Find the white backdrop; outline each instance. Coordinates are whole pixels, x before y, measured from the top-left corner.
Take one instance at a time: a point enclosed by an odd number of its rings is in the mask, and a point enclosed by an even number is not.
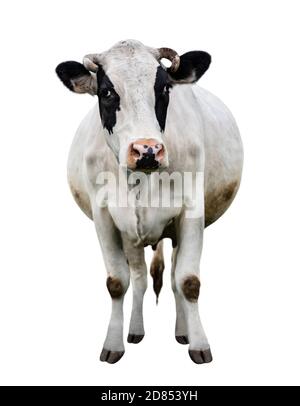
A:
[[[202,385],[299,384],[300,368],[299,286],[300,282],[299,251],[299,108],[300,74],[298,1],[211,0],[161,1],[12,1],[0,5],[1,63],[0,175],[1,189],[0,384],[143,385]],[[87,95],[71,94],[58,80],[54,71],[59,62],[71,59],[80,61],[85,53],[104,51],[120,39],[136,38],[150,46],[169,46],[181,53],[196,49],[209,51],[214,63],[198,84],[217,94],[230,108],[238,121],[245,148],[245,163],[241,188],[236,199],[224,217],[206,231],[201,270],[202,283],[200,305],[203,322],[213,351],[214,362],[206,365],[194,365],[189,358],[186,346],[178,345],[174,338],[175,309],[170,286],[170,245],[167,243],[165,282],[157,307],[150,279],[145,299],[145,339],[138,345],[126,345],[126,352],[120,363],[109,365],[98,360],[110,314],[110,299],[105,286],[106,275],[92,222],[85,217],[73,201],[66,182],[66,159],[73,135],[81,119],[97,100]],[[127,335],[131,300],[131,290],[125,302],[125,339]]]

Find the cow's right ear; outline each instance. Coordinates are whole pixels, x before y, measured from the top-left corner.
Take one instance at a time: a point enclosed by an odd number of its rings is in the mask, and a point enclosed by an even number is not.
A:
[[[56,68],[56,72],[58,76],[67,88],[76,93],[88,93],[92,95],[97,95],[97,79],[95,74],[90,72],[85,68],[83,64],[73,61],[68,61],[59,64]]]

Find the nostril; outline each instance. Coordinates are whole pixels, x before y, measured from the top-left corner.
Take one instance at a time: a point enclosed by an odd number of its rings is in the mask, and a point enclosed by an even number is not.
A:
[[[130,150],[130,155],[134,158],[138,158],[140,157],[140,153],[138,149],[134,148],[134,147],[132,143]]]
[[[140,153],[137,149],[133,148],[133,155],[136,157],[140,157]]]
[[[158,159],[162,159],[164,156],[164,146],[162,145],[160,145],[161,149],[157,152],[156,157]]]

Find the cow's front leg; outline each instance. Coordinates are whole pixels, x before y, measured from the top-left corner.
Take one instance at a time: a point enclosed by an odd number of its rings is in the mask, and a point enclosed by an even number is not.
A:
[[[212,358],[209,344],[201,323],[198,308],[198,301],[200,285],[199,274],[199,267],[203,240],[204,222],[203,217],[199,218],[186,218],[185,213],[183,213],[178,222],[177,227],[177,239],[178,245],[175,269],[175,281],[176,289],[181,298],[181,302],[184,313],[187,329],[189,344],[189,354],[192,360],[198,364],[211,362]]]
[[[145,292],[147,288],[147,268],[144,256],[144,247],[134,247],[124,238],[124,249],[129,265],[132,289],[133,294],[132,309],[128,337],[127,342],[137,344],[143,339],[145,333],[143,321],[143,301]]]
[[[177,289],[175,279],[175,274],[177,255],[178,248],[176,246],[173,250],[172,255],[171,281],[175,301],[176,309],[176,316],[175,333],[175,337],[177,341],[181,344],[187,344],[189,343],[187,330],[187,326],[184,312],[182,303],[182,299],[180,294]]]
[[[125,351],[123,340],[123,303],[124,297],[129,285],[129,270],[124,252],[122,246],[122,242],[119,230],[117,230],[109,213],[106,208],[97,208],[93,213],[94,220],[99,241],[103,252],[103,256],[107,271],[107,278],[106,285],[112,300],[112,310],[106,338],[104,344],[100,357],[100,361],[105,361],[112,364],[118,361],[123,355]]]

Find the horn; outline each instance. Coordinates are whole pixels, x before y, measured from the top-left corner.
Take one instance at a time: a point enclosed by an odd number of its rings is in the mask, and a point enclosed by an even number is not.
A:
[[[169,68],[172,72],[176,72],[178,70],[180,63],[180,57],[177,53],[177,52],[170,48],[163,47],[158,49],[158,60],[160,60],[163,58],[165,58],[171,61],[172,64],[170,68]]]
[[[97,71],[101,62],[100,54],[89,54],[83,57],[83,64],[87,70],[94,72],[98,72]]]

